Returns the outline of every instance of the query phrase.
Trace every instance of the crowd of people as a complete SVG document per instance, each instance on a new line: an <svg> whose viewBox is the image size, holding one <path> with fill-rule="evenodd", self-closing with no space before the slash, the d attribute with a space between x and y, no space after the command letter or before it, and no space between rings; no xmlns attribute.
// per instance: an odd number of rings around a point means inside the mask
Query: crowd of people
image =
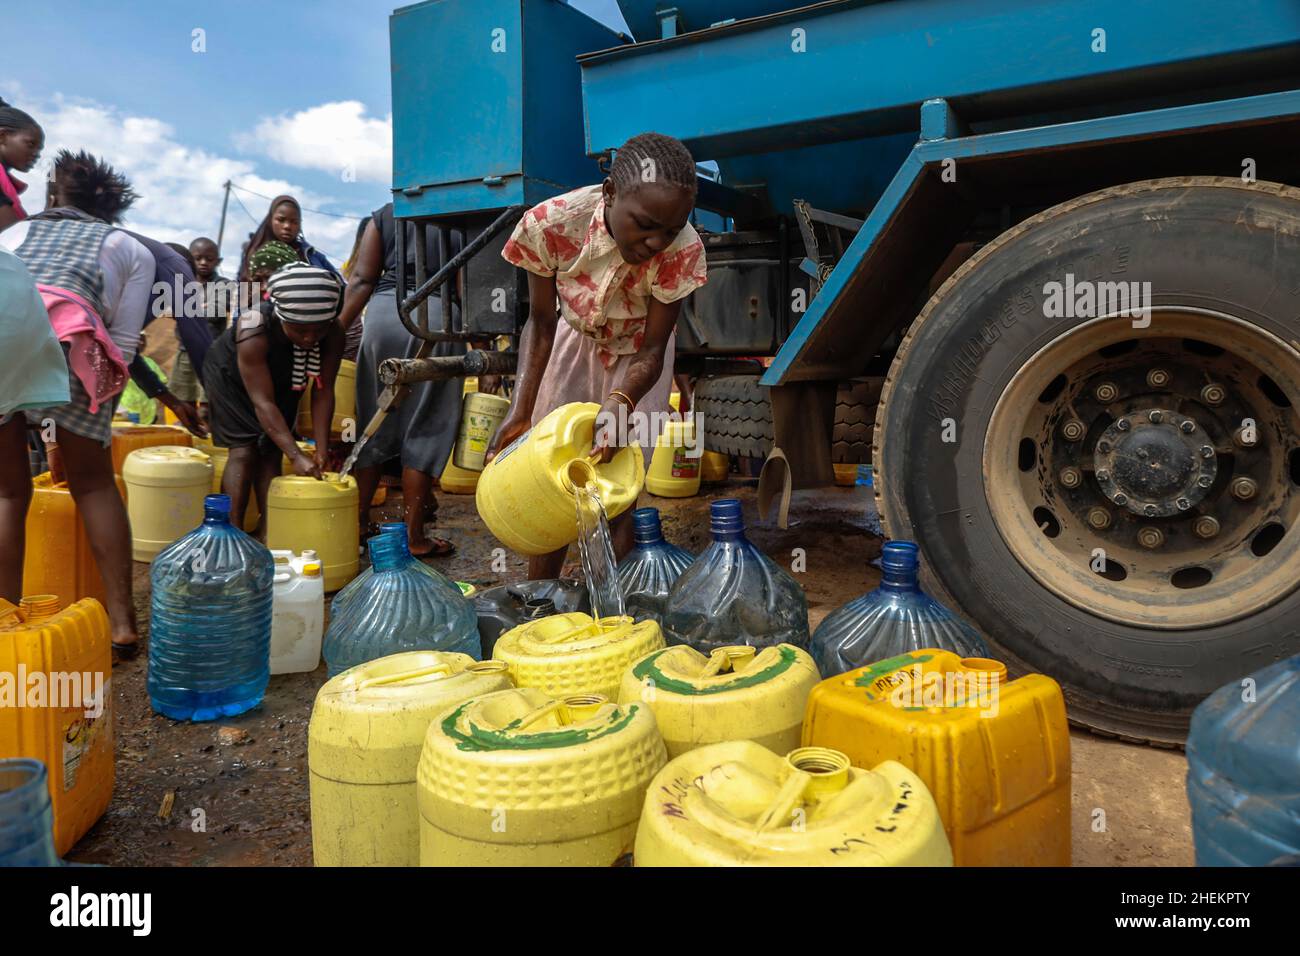
<svg viewBox="0 0 1300 956"><path fill-rule="evenodd" d="M32 171L44 147L44 133L34 117L0 101L0 393L0 597L17 602L21 596L26 515L32 496L30 449L47 455L51 470L67 481L103 579L115 654L131 657L139 640L132 599L131 534L110 457L112 420L120 404L149 416L158 401L187 429L230 451L221 487L239 516L253 495L265 516L269 485L287 458L295 474L320 478L329 464L336 377L344 358L355 358L358 433L377 411L381 393L376 367L386 358L413 356L419 344L400 322L397 299L397 228L407 229L407 257L415 256L414 225L396 219L390 202L363 220L342 273L304 239L299 201L278 195L242 249L235 279L223 278L218 243L201 235L185 246L156 241L120 225L138 197L125 174L87 152L58 151L46 181L44 208L38 211L18 174ZM704 247L689 222L696 189L695 163L680 141L644 133L620 148L604 182L548 199L523 215L502 255L527 273L530 307L522 333L511 405L490 453L507 446L553 409L568 402L594 402L610 413L668 413L675 328L682 298L707 281ZM461 379L417 384L362 450L354 466L361 502L371 502L386 466L398 466L411 551L418 555L448 555L454 545L425 531L436 503L432 488L449 456L459 422ZM174 317L178 351L169 375L142 354L146 326L163 314ZM462 248L466 238L457 230L426 225L427 275ZM313 452L299 445L294 423L304 390L310 385ZM557 577L565 558L563 551L530 559L530 577ZM429 301L436 315L446 294L458 329L463 287L451 282ZM618 554L631 548L630 511L610 523ZM612 456L618 436L603 435L593 445L593 456ZM463 354L466 343L439 342L432 355ZM374 530L361 508L362 536Z"/></svg>

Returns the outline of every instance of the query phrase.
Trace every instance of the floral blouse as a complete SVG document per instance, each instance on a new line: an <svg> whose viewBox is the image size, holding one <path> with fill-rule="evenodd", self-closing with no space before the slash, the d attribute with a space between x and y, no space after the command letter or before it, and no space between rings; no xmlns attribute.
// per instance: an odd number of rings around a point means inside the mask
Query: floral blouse
<svg viewBox="0 0 1300 956"><path fill-rule="evenodd" d="M602 365L612 367L620 356L636 353L643 343L650 296L665 304L677 301L707 282L707 267L704 246L689 222L669 247L642 264L626 264L605 224L605 203L601 185L592 185L546 200L526 212L503 248L502 256L513 264L541 276L555 276L561 315L575 330L595 340Z"/></svg>

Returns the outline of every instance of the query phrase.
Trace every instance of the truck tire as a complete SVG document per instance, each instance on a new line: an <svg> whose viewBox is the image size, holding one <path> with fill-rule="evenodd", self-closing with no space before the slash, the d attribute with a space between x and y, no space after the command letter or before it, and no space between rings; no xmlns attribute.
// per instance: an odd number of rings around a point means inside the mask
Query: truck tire
<svg viewBox="0 0 1300 956"><path fill-rule="evenodd" d="M1193 707L1214 690L1300 649L1300 337L1300 189L1233 178L1189 177L1127 184L1076 198L1022 222L979 251L942 285L910 328L886 379L875 433L875 490L887 533L920 543L928 589L975 624L1013 671L1041 671L1062 684L1071 720L1102 733L1166 745L1182 743ZM1125 290L1152 308L1123 311Z"/></svg>
<svg viewBox="0 0 1300 956"><path fill-rule="evenodd" d="M768 388L760 385L757 375L706 376L699 379L694 392L694 410L704 430L704 443L706 450L744 457L766 458L773 444L773 421Z"/></svg>
<svg viewBox="0 0 1300 956"><path fill-rule="evenodd" d="M853 379L840 384L837 393L832 446L832 462L837 463L867 464L871 462L872 438L877 408L884 381L883 377Z"/></svg>

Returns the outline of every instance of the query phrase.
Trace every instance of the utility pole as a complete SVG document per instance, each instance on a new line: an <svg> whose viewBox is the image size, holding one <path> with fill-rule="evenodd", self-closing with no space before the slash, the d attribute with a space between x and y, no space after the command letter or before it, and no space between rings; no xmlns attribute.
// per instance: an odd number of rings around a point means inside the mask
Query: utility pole
<svg viewBox="0 0 1300 956"><path fill-rule="evenodd" d="M227 214L228 205L232 184L230 180L227 180L224 185L224 195L220 223L218 232L217 245L218 256L222 255L220 251L222 243Z"/></svg>

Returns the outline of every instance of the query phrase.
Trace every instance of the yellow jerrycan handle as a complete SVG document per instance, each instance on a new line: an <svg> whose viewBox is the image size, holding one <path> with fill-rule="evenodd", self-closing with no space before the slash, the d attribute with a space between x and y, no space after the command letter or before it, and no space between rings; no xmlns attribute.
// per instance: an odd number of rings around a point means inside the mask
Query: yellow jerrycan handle
<svg viewBox="0 0 1300 956"><path fill-rule="evenodd" d="M439 663L411 671L379 676L364 680L357 685L358 692L377 687L384 687L405 684L413 684L429 682L452 675L451 666L445 663ZM508 669L507 663L500 661L483 661L470 664L461 672L482 673L502 672Z"/></svg>
<svg viewBox="0 0 1300 956"><path fill-rule="evenodd" d="M715 649L711 654L707 663L700 673L699 678L713 677L727 669L735 673L752 661L756 654L756 648L749 646L730 646Z"/></svg>

